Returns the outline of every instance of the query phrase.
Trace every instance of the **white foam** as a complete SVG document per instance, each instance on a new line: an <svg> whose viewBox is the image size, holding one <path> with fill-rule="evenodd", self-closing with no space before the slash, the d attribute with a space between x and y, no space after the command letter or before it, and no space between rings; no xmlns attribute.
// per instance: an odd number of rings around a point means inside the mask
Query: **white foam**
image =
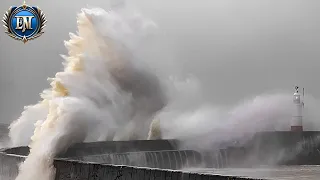
<svg viewBox="0 0 320 180"><path fill-rule="evenodd" d="M106 131L114 131L124 137L131 139L147 135L148 127L144 133L135 129L149 120L152 113L162 107L164 103L161 97L153 93L156 88L161 94L161 86L156 82L157 78L151 74L136 66L134 48L139 47L139 40L143 39L147 32L154 24L135 14L127 14L111 11L107 12L99 8L83 9L78 18L78 34L70 34L71 39L65 43L69 56L62 56L65 60L65 70L56 74L51 83L52 88L43 96L43 101L33 106L26 108L19 119L12 124L10 134L12 142L14 146L30 144L31 151L28 157L21 165L17 180L48 180L54 179L55 170L52 164L55 156L76 142L83 142L86 138L95 141L103 137L107 138ZM131 131L121 131L121 128L125 128L128 124L136 124ZM29 140L32 130L34 130L31 144ZM144 82L137 88L135 87L139 82ZM131 121L138 121L135 123L128 123ZM149 90L153 85L155 89ZM37 122L36 127L31 126ZM158 103L158 106L152 106Z"/></svg>

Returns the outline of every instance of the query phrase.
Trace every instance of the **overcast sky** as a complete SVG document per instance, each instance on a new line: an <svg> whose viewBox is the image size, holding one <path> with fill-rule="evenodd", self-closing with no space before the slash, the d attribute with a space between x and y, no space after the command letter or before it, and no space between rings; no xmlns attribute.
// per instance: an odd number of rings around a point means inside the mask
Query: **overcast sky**
<svg viewBox="0 0 320 180"><path fill-rule="evenodd" d="M144 15L154 20L170 41L171 52L175 59L181 64L184 71L192 73L200 79L206 92L212 93L211 100L218 104L228 104L233 103L245 97L259 94L267 91L278 90L291 90L296 83L307 88L307 92L319 99L320 86L318 81L320 64L320 0L314 0L186 0L130 0ZM39 99L39 93L48 86L46 79L62 69L60 54L66 53L62 40L68 40L68 32L76 32L76 14L83 7L87 5L98 6L105 8L109 8L109 0L58 0L52 1L28 0L27 3L31 5L37 5L46 13L48 21L45 34L36 40L25 44L14 40L7 36L2 27L0 34L0 122L10 122L18 117L25 105L36 103ZM0 0L0 8L3 13L12 5L19 5L23 1L13 0Z"/></svg>

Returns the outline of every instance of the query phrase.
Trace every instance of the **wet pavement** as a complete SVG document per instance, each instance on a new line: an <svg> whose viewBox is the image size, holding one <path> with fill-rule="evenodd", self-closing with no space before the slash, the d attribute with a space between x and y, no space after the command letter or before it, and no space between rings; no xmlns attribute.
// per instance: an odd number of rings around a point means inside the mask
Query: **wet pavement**
<svg viewBox="0 0 320 180"><path fill-rule="evenodd" d="M320 166L279 166L275 167L270 167L248 168L233 168L211 169L188 169L188 171L196 172L201 173L206 173L224 175L228 175L244 177L259 178L263 179L282 180L320 180Z"/></svg>

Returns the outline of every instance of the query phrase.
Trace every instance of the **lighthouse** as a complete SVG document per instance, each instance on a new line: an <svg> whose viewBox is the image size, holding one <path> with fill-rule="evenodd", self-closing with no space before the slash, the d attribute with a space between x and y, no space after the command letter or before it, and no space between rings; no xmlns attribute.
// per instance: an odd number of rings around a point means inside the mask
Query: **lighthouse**
<svg viewBox="0 0 320 180"><path fill-rule="evenodd" d="M303 105L304 107L303 100L301 98L301 94L299 92L299 88L297 85L295 88L295 93L294 91L293 97L294 109L291 122L291 131L298 132L303 131L302 118L303 120ZM304 95L304 92L303 93Z"/></svg>

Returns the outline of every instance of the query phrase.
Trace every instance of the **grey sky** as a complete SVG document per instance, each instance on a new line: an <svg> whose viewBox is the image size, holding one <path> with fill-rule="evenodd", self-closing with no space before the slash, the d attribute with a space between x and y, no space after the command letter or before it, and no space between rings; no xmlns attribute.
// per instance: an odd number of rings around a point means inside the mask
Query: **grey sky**
<svg viewBox="0 0 320 180"><path fill-rule="evenodd" d="M154 20L166 35L170 45L172 55L179 63L183 64L183 69L196 75L202 81L206 92L213 95L209 98L217 104L233 103L245 97L254 95L273 90L291 90L296 83L306 87L308 93L319 98L320 87L316 79L319 77L320 60L320 27L319 23L320 15L320 0L312 0L200 0L134 0L129 2L134 5L146 16ZM22 111L23 106L35 103L39 100L39 93L48 86L46 78L54 76L55 72L62 69L60 54L66 53L62 41L68 39L68 32L76 32L76 14L83 7L87 5L97 6L108 8L109 2L105 0L68 0L43 1L37 0L27 0L28 4L37 5L46 13L48 21L46 32L42 37L26 44L14 40L4 34L3 27L0 33L0 113L2 122L9 122L18 117ZM1 0L0 8L3 13L12 5L19 5L23 1L11 0Z"/></svg>

